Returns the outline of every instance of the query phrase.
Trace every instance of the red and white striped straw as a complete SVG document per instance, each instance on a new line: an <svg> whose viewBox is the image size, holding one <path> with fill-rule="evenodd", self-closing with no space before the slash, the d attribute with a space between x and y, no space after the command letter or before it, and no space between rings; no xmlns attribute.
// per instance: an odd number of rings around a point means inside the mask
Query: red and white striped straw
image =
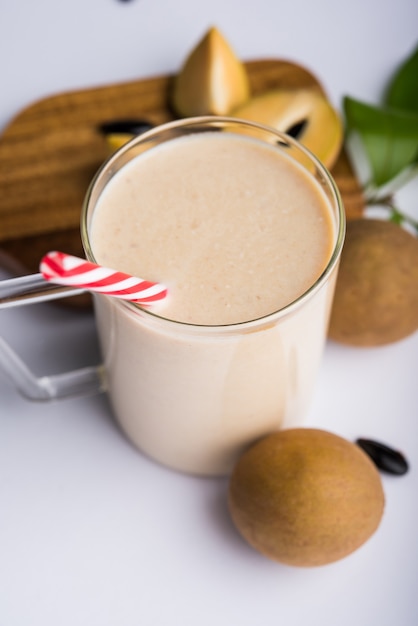
<svg viewBox="0 0 418 626"><path fill-rule="evenodd" d="M40 262L40 271L44 279L52 283L84 289L88 291L100 293L144 305L152 304L163 300L167 295L167 289L164 285L134 277L125 273L100 266L81 258L57 251L52 251L45 255Z"/></svg>

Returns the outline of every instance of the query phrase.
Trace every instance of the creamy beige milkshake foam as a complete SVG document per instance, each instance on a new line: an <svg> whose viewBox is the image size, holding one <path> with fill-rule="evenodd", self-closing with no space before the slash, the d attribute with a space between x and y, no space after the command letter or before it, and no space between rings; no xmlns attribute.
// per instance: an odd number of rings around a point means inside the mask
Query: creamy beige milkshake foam
<svg viewBox="0 0 418 626"><path fill-rule="evenodd" d="M336 241L336 227L330 204L319 184L300 166L272 146L234 133L207 132L171 140L134 158L111 179L99 197L90 227L91 247L98 263L168 285L170 298L156 313L169 319L196 325L227 325L253 320L273 313L301 296L319 277L329 262ZM268 324L250 332L225 334L189 334L186 328L167 329L150 316L99 297L96 308L112 404L123 429L138 447L162 462L185 471L210 474L227 473L241 448L262 434L299 419L306 410L323 347L334 280L330 281L300 308L275 324Z"/></svg>
<svg viewBox="0 0 418 626"><path fill-rule="evenodd" d="M196 135L176 140L144 154L129 164L107 187L96 210L91 233L92 248L99 263L166 284L171 295L162 314L174 320L197 324L228 324L250 320L272 313L297 298L319 277L331 256L334 238L332 218L324 194L317 183L302 169L270 147L232 134L214 133L203 137Z"/></svg>

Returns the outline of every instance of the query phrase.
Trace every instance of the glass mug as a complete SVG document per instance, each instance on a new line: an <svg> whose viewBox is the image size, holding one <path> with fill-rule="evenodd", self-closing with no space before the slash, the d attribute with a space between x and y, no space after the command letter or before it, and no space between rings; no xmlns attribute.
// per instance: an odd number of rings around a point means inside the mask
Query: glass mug
<svg viewBox="0 0 418 626"><path fill-rule="evenodd" d="M176 470L203 475L223 475L229 472L240 453L254 440L278 428L301 425L308 409L323 351L339 260L345 233L345 214L339 193L331 176L318 160L296 141L286 135L256 124L226 118L202 117L164 124L133 139L105 162L90 185L82 210L81 231L83 245L87 259L95 261L89 238L91 220L101 193L115 173L138 154L178 137L211 131L246 134L285 153L307 169L320 185L327 198L336 230L332 253L323 274L303 294L290 304L259 319L222 326L204 326L172 321L152 310L104 295L94 295L94 307L103 358L102 365L64 374L36 379L5 342L0 341L0 365L26 397L43 400L103 391L108 393L116 420L129 439L142 451L155 460ZM46 283L39 274L0 282L0 307L43 301L76 294L81 291Z"/></svg>

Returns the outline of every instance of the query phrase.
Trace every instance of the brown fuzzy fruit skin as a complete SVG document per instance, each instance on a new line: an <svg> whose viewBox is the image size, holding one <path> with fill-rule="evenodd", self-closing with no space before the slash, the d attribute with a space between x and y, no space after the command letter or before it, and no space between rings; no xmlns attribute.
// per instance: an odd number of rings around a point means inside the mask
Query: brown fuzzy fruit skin
<svg viewBox="0 0 418 626"><path fill-rule="evenodd" d="M267 557L291 566L308 567L324 565L341 559L356 550L375 532L382 518L384 507L384 496L380 475L369 457L356 445L332 433L317 429L297 428L282 431L269 435L255 444L242 455L235 467L230 480L229 491L229 508L234 524L247 542Z"/></svg>
<svg viewBox="0 0 418 626"><path fill-rule="evenodd" d="M385 345L399 340L415 332L418 327L418 239L401 227L391 222L373 219L348 220L345 244L342 253L329 328L329 337L337 342L361 347Z"/></svg>

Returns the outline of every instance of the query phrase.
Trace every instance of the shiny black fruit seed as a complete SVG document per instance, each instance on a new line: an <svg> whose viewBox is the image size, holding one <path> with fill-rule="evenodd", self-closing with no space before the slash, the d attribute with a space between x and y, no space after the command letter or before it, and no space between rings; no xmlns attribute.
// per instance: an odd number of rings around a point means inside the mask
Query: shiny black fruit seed
<svg viewBox="0 0 418 626"><path fill-rule="evenodd" d="M121 119L107 122L104 123L99 126L99 130L105 135L114 134L127 134L138 135L147 131L154 127L152 124L146 120L140 119Z"/></svg>
<svg viewBox="0 0 418 626"><path fill-rule="evenodd" d="M408 463L404 456L398 451L391 448L386 445L376 441L368 439L360 438L356 440L357 445L368 455L379 469L385 472L396 475L404 475L409 469Z"/></svg>
<svg viewBox="0 0 418 626"><path fill-rule="evenodd" d="M303 133L307 125L308 121L307 119L303 119L299 122L294 124L290 127L286 129L286 133L295 139L299 139L299 138Z"/></svg>

